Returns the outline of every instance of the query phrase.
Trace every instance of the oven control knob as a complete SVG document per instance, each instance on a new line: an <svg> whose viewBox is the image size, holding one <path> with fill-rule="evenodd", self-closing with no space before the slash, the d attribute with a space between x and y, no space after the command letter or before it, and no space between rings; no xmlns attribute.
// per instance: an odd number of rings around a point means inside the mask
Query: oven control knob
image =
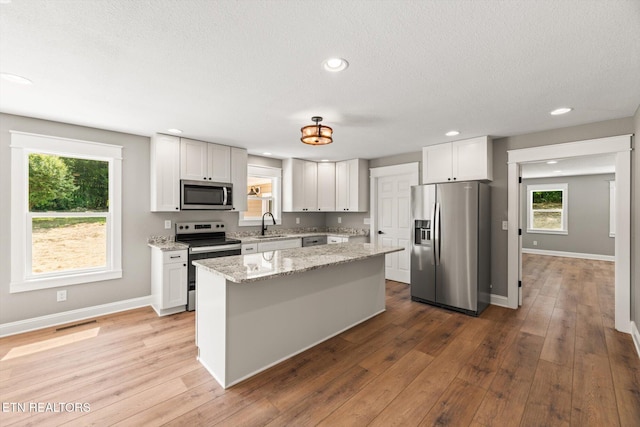
<svg viewBox="0 0 640 427"><path fill-rule="evenodd" d="M179 226L179 229L182 230L183 228L183 226Z"/></svg>
<svg viewBox="0 0 640 427"><path fill-rule="evenodd" d="M189 228L188 224L186 227L185 225L185 229L189 229Z"/></svg>

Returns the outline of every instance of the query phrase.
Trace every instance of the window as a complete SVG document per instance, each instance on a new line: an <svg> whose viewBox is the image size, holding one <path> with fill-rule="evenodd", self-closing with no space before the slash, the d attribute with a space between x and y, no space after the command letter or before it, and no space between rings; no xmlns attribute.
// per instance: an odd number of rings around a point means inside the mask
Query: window
<svg viewBox="0 0 640 427"><path fill-rule="evenodd" d="M110 145L37 135L12 132L12 197L11 201L12 219L12 248L10 292L18 292L113 279L122 277L121 266L121 146Z"/></svg>
<svg viewBox="0 0 640 427"><path fill-rule="evenodd" d="M271 212L276 220L276 224L281 224L281 169L261 166L248 165L247 193L247 211L240 212L239 221L239 225L244 226L261 225L263 213ZM267 221L272 221L269 217Z"/></svg>
<svg viewBox="0 0 640 427"><path fill-rule="evenodd" d="M528 215L528 222L527 233L568 234L567 216L568 186L565 182L560 184L527 185Z"/></svg>

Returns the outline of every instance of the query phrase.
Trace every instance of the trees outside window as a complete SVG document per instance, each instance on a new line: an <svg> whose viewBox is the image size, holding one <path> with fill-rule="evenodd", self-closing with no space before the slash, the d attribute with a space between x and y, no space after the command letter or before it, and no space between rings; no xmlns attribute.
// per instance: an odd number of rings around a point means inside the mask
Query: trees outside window
<svg viewBox="0 0 640 427"><path fill-rule="evenodd" d="M559 184L527 185L528 221L527 231L530 233L543 233L568 234L567 218L567 205L568 187L566 183Z"/></svg>

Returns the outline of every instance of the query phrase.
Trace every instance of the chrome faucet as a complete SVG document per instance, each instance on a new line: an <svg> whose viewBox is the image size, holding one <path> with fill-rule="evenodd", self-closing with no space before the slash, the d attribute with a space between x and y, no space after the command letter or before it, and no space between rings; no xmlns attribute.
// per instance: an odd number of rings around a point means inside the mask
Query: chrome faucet
<svg viewBox="0 0 640 427"><path fill-rule="evenodd" d="M276 225L276 222L274 217L272 213L270 212L265 212L262 217L261 235L264 236L267 229L267 227L265 224L265 216L267 215L271 216L271 217L273 221L273 225Z"/></svg>

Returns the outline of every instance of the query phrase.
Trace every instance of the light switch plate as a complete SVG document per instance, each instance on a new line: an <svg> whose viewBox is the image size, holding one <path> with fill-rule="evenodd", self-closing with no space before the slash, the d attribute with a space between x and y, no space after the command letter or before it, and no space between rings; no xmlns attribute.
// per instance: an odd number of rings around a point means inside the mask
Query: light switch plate
<svg viewBox="0 0 640 427"><path fill-rule="evenodd" d="M371 223L371 218L364 218L364 224L366 225L370 225Z"/></svg>
<svg viewBox="0 0 640 427"><path fill-rule="evenodd" d="M164 228L167 229L171 229L171 220L165 220L164 223Z"/></svg>
<svg viewBox="0 0 640 427"><path fill-rule="evenodd" d="M502 221L502 230L508 230L508 221Z"/></svg>
<svg viewBox="0 0 640 427"><path fill-rule="evenodd" d="M296 217L296 224L300 224L300 218L298 217Z"/></svg>
<svg viewBox="0 0 640 427"><path fill-rule="evenodd" d="M341 217L339 217L338 216L337 221L339 224L343 222L342 221Z"/></svg>

